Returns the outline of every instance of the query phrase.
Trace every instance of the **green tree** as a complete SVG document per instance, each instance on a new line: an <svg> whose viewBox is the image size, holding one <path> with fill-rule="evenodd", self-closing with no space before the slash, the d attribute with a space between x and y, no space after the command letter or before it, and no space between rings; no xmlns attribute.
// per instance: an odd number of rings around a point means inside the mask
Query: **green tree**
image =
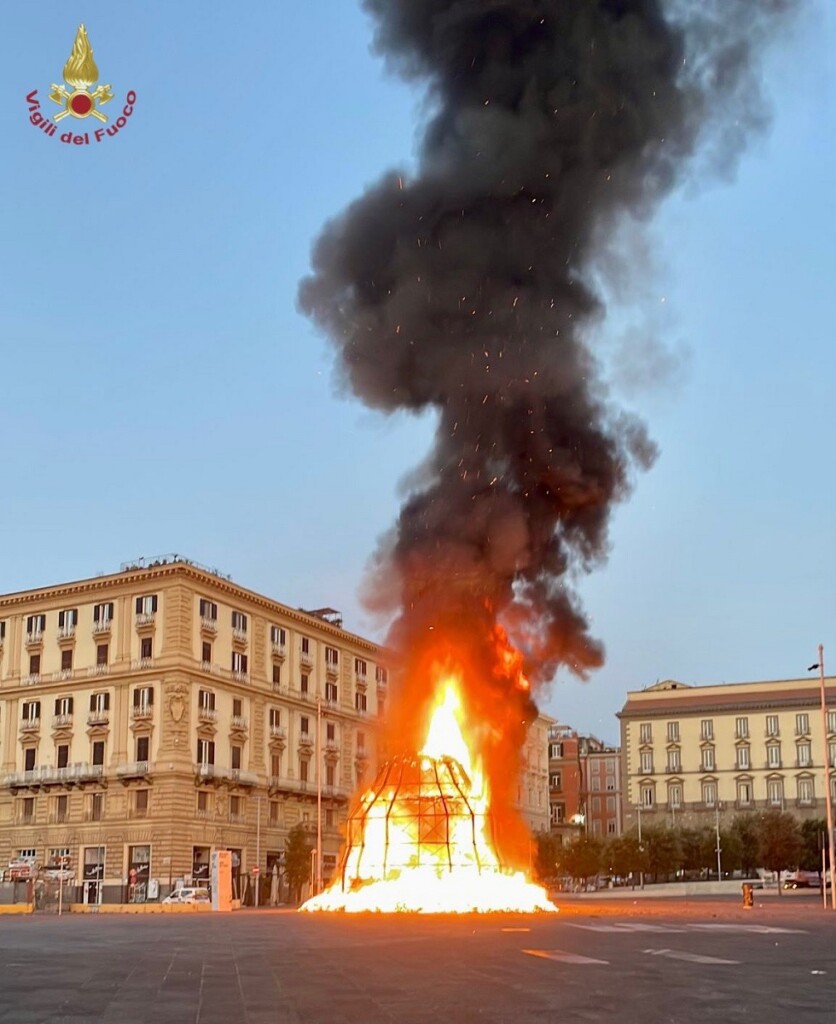
<svg viewBox="0 0 836 1024"><path fill-rule="evenodd" d="M797 867L803 850L803 841L797 822L791 814L776 809L764 812L759 819L760 858L764 866L774 873L787 869Z"/></svg>
<svg viewBox="0 0 836 1024"><path fill-rule="evenodd" d="M685 871L695 872L710 869L715 859L715 837L714 830L706 827L696 828L682 827L679 831L679 841L681 853L681 865Z"/></svg>
<svg viewBox="0 0 836 1024"><path fill-rule="evenodd" d="M632 874L634 877L646 869L646 858L643 844L640 846L636 832L614 837L608 842L604 852L604 862L611 874L624 878Z"/></svg>
<svg viewBox="0 0 836 1024"><path fill-rule="evenodd" d="M285 873L290 890L297 903L301 898L302 887L310 880L311 864L311 852L312 848L311 837L303 823L298 823L289 833L285 843Z"/></svg>
<svg viewBox="0 0 836 1024"><path fill-rule="evenodd" d="M800 824L800 831L802 842L802 851L799 857L798 867L804 870L821 872L822 862L821 845L823 841L826 847L827 828L826 819L808 819Z"/></svg>
<svg viewBox="0 0 836 1024"><path fill-rule="evenodd" d="M673 830L663 825L654 825L644 829L642 839L647 858L647 869L653 876L653 882L659 881L660 876L667 878L676 871L681 859L681 853L678 834Z"/></svg>
<svg viewBox="0 0 836 1024"><path fill-rule="evenodd" d="M760 844L762 832L758 818L754 814L737 814L731 823L731 831L738 848L740 867L746 877L753 875L757 867L764 863L761 855Z"/></svg>
<svg viewBox="0 0 836 1024"><path fill-rule="evenodd" d="M585 881L591 877L598 874L601 869L603 848L602 842L593 835L580 836L574 841L562 848L559 863L564 873L575 879Z"/></svg>
<svg viewBox="0 0 836 1024"><path fill-rule="evenodd" d="M547 882L557 877L558 873L558 865L561 853L562 845L560 837L548 832L541 832L536 834L536 845L535 872L538 879L543 882Z"/></svg>

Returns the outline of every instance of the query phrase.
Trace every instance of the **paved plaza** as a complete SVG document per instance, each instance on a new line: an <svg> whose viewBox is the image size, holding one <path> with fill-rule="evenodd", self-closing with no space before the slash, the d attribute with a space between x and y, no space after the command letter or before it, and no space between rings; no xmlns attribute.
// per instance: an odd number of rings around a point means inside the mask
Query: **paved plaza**
<svg viewBox="0 0 836 1024"><path fill-rule="evenodd" d="M692 901L688 904L649 901L569 904L556 917L358 918L301 915L291 911L242 912L234 914L0 918L0 1024L347 1024L457 1022L464 1024L527 1024L640 1021L644 1024L732 1024L736 1022L830 1024L836 1020L836 919L812 899L761 906L747 913L730 901Z"/></svg>

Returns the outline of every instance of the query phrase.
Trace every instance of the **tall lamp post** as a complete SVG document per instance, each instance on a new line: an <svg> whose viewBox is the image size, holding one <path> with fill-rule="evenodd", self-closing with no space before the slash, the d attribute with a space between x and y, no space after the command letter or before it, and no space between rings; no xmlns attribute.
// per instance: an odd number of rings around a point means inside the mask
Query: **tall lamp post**
<svg viewBox="0 0 836 1024"><path fill-rule="evenodd" d="M719 818L720 806L719 800L715 800L715 826L716 848L718 882L722 882L721 850Z"/></svg>
<svg viewBox="0 0 836 1024"><path fill-rule="evenodd" d="M829 871L831 887L831 901L832 909L836 910L836 856L834 852L834 830L828 741L827 714L823 644L818 644L819 661L809 667L808 672L819 668L820 678L820 694L823 747L825 799L828 839L829 861Z"/></svg>
<svg viewBox="0 0 836 1024"><path fill-rule="evenodd" d="M321 699L318 695L317 700L316 763L317 793L317 819L316 842L316 874L315 879L316 893L321 892L323 887L322 844L322 743L321 734L322 724Z"/></svg>
<svg viewBox="0 0 836 1024"><path fill-rule="evenodd" d="M640 795L640 800L637 806L638 839L641 867L639 872L640 878L640 889L644 890L644 882L643 859L641 856L643 854L642 837L642 825L641 814L642 808Z"/></svg>

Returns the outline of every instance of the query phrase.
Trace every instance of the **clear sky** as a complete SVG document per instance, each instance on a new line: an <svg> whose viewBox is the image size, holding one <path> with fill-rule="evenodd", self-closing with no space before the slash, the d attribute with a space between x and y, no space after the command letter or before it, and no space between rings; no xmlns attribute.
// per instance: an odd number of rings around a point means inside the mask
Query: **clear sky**
<svg viewBox="0 0 836 1024"><path fill-rule="evenodd" d="M422 113L420 93L388 75L369 49L370 26L353 0L253 2L235 10L213 0L124 4L43 0L4 8L5 53L0 66L2 269L0 276L0 593L117 570L122 561L176 551L230 573L236 581L294 606L340 608L350 630L381 637L357 598L366 559L397 514L400 481L427 449L433 423L371 413L338 392L328 345L296 311L295 292L322 224L390 166L410 164ZM559 675L542 706L562 720L614 741L625 692L665 678L701 683L801 676L822 641L836 672L836 482L833 465L836 382L836 72L836 11L829 0L803 0L804 14L764 62L764 89L773 110L772 128L751 146L733 179L690 187L670 200L655 220L640 302L612 310L599 342L617 380L617 340L634 320L651 325L681 357L667 378L620 391L625 401L645 417L662 457L615 516L610 563L580 584L585 606L609 654L605 667L585 684ZM64 145L30 125L25 97L35 88L45 111L81 20L86 23L102 81L113 85L112 123L129 88L137 93L135 111L118 135L87 146ZM68 127L95 130L89 118Z"/></svg>

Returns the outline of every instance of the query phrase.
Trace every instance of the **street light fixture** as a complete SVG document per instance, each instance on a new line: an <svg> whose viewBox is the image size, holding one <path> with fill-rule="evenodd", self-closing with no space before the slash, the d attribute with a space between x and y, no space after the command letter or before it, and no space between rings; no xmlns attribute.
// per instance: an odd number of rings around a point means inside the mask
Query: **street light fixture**
<svg viewBox="0 0 836 1024"><path fill-rule="evenodd" d="M836 910L836 856L834 852L834 830L829 757L825 678L823 645L819 643L818 648L819 661L808 668L808 671L819 670L820 676L820 697L822 722L825 800L828 837L829 861L829 871L831 887L831 899L832 909Z"/></svg>
<svg viewBox="0 0 836 1024"><path fill-rule="evenodd" d="M715 826L716 848L718 882L722 882L721 850L719 815L720 809L720 801L715 799Z"/></svg>

